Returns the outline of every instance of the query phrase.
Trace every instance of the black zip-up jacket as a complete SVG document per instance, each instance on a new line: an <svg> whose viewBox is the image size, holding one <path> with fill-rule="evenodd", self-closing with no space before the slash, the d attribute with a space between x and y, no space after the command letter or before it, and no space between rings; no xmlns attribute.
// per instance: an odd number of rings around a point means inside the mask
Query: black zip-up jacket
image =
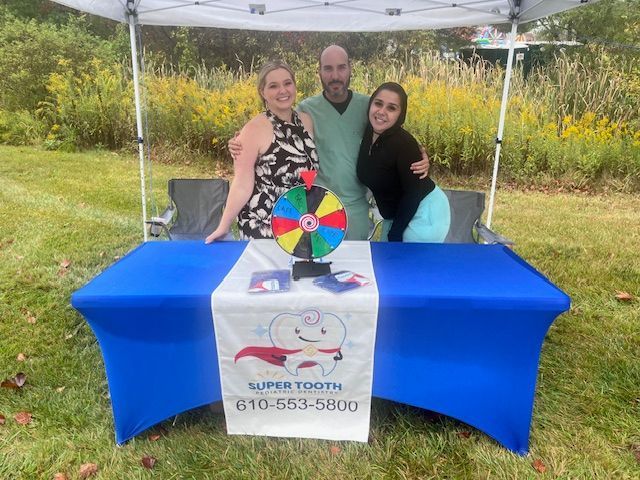
<svg viewBox="0 0 640 480"><path fill-rule="evenodd" d="M370 124L366 130L361 143L357 165L357 173L359 180L372 191L381 215L386 219L393 219L393 223L388 235L388 241L402 241L403 232L415 214L421 201L435 188L435 184L429 177L422 179L411 171L410 165L422 158L419 146L414 137L399 126L395 126L381 134L372 146L373 130Z"/></svg>

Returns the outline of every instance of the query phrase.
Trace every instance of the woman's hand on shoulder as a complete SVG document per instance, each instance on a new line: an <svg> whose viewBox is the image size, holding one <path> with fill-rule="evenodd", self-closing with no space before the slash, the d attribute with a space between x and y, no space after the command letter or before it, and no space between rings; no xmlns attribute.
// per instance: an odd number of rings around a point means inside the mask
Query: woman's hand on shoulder
<svg viewBox="0 0 640 480"><path fill-rule="evenodd" d="M314 127L312 118L308 113L302 112L297 112L297 113L299 117L302 122L305 129L309 134L311 138L314 138Z"/></svg>

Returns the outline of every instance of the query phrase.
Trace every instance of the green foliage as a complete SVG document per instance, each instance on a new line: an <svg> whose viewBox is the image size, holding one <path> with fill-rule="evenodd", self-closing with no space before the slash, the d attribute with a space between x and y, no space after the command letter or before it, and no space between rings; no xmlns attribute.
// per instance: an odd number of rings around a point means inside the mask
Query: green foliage
<svg viewBox="0 0 640 480"><path fill-rule="evenodd" d="M191 41L188 27L178 27L172 32L173 37L176 41L175 51L178 58L177 65L181 68L185 69L191 66L197 65L199 62L197 48L195 43Z"/></svg>
<svg viewBox="0 0 640 480"><path fill-rule="evenodd" d="M61 5L48 0L3 0L3 4L0 8L0 15L2 15L2 11L19 18L27 20L34 18L44 18L55 23L59 21L64 20L68 17L68 9Z"/></svg>
<svg viewBox="0 0 640 480"><path fill-rule="evenodd" d="M60 26L48 23L40 23L34 20L22 20L6 15L0 17L0 93L0 109L15 111L23 109L34 110L38 104L46 95L45 85L50 75L60 71L61 66L72 68L77 75L86 71L93 58L116 59L110 44L100 40L88 33L81 18Z"/></svg>
<svg viewBox="0 0 640 480"><path fill-rule="evenodd" d="M133 129L135 122L133 115L133 101L130 91L132 87L130 80L126 79L123 70L119 65L105 66L98 60L93 59L88 66L86 71L78 76L66 61L60 61L60 73L51 74L47 85L50 101L41 103L40 113L47 120L50 130L47 138L53 145L59 141L68 151L72 145L83 147L101 145L110 148L121 147L134 138Z"/></svg>
<svg viewBox="0 0 640 480"><path fill-rule="evenodd" d="M638 39L640 35L640 0L601 0L595 4L558 14L539 21L543 27L547 36L555 40L561 40L565 39L609 44L616 43L632 47L638 48Z"/></svg>
<svg viewBox="0 0 640 480"><path fill-rule="evenodd" d="M260 64L270 58L283 58L295 65L299 59L307 59L316 63L320 53L325 47L334 43L341 45L347 49L352 57L367 61L378 57L397 58L432 50L448 39L461 39L456 33L436 33L431 31L357 33L333 32L329 33L315 32L258 32L211 28L157 27L145 27L143 31L148 49L156 54L162 52L168 62L184 67L204 64L208 66L228 66L237 67L241 65L248 69L251 64Z"/></svg>
<svg viewBox="0 0 640 480"><path fill-rule="evenodd" d="M43 137L46 131L46 125L29 111L23 110L12 112L0 110L0 143L16 145L34 145L39 143Z"/></svg>
<svg viewBox="0 0 640 480"><path fill-rule="evenodd" d="M544 68L538 68L531 74L526 87L528 98L545 98L548 104L556 107L556 113L559 126L563 117L570 115L575 118L583 115L588 112L592 112L601 117L612 118L619 122L632 122L640 128L640 70L635 62L630 59L623 59L611 55L603 48L582 49L581 54L566 55L559 53L551 64Z"/></svg>
<svg viewBox="0 0 640 480"><path fill-rule="evenodd" d="M627 188L640 188L640 130L638 126L637 99L629 99L627 78L603 59L593 70L576 60L560 56L548 68L535 71L526 81L519 71L515 72L502 152L502 176L516 181L529 182L536 178L565 177L577 185L592 185L609 178L622 179ZM440 61L435 57L423 55L408 62L382 60L367 64L354 61L352 86L356 91L371 92L382 82L391 80L403 83L411 99L406 126L429 151L435 170L463 174L490 174L493 162L503 71L480 64L471 66ZM150 128L150 141L168 152L178 146L200 152L224 156L227 140L260 110L252 71L221 69L189 68L185 71L149 64L145 79L146 105ZM65 149L100 145L110 148L132 147L135 136L132 87L128 68L93 60L85 73L78 75L61 61L60 72L50 75L47 85L48 99L37 112L47 125L46 147ZM297 69L301 98L319 91L315 62L300 63ZM16 143L15 136L5 138L5 143Z"/></svg>

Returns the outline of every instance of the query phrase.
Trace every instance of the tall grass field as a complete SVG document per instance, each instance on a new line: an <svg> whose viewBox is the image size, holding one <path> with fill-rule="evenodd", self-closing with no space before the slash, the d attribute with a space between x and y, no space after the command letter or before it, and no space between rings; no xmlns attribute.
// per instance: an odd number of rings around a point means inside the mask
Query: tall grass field
<svg viewBox="0 0 640 480"><path fill-rule="evenodd" d="M100 349L87 323L70 305L70 295L142 241L137 157L129 154L95 151L66 153L39 148L0 146L0 381L21 384L19 388L0 387L0 478L4 480L81 478L112 479L476 479L637 479L640 475L640 195L632 193L584 193L499 186L493 228L516 241L515 251L572 297L572 309L555 321L545 340L541 355L529 455L521 457L509 452L486 435L454 419L376 398L373 405L370 440L368 444L226 435L223 414L207 408L190 411L149 430L120 447L115 444L109 394ZM191 165L155 163L153 173L155 203L162 209L166 201L166 180L175 177L209 177L223 174L221 165L199 162ZM446 188L467 186L487 190L488 182L483 175L467 180L452 175L435 179ZM177 392L181 387L181 378L171 379ZM152 469L149 458L157 459Z"/></svg>
<svg viewBox="0 0 640 480"><path fill-rule="evenodd" d="M602 52L596 52L589 57L591 64L580 58L559 55L543 68L536 68L525 78L520 68L515 68L503 141L502 174L512 181L525 185L532 182L550 184L561 181L578 187L608 185L623 191L640 191L640 73L632 61L614 63ZM456 175L487 174L492 169L504 72L485 63L445 62L434 56L425 54L400 61L387 59L366 63L354 61L352 87L356 91L369 94L384 81L397 81L405 87L410 97L406 127L432 153L432 164L441 171ZM19 102L20 92L6 90L0 98L0 144L26 145L35 144L54 151L74 151L85 148L119 149L133 146L132 140L136 138L131 74L126 63L118 64L95 58L79 66L66 59L59 59L53 72L46 75L42 87L46 92L33 109L9 107ZM171 159L181 150L223 156L229 138L262 108L257 95L255 66L245 69L193 67L183 70L149 61L144 78L143 104L150 127L147 137L157 148L157 155ZM295 58L299 100L320 92L316 62Z"/></svg>

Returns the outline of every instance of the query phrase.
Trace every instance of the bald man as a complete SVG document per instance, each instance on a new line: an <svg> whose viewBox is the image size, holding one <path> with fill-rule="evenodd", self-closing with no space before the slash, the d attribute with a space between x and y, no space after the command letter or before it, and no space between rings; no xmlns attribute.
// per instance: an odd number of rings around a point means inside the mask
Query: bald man
<svg viewBox="0 0 640 480"><path fill-rule="evenodd" d="M314 138L319 160L318 184L322 185L336 193L345 206L348 218L347 240L366 240L369 233L368 203L366 198L367 188L357 179L356 166L360 145L366 125L369 96L350 91L351 65L346 49L336 45L331 45L322 52L319 58L319 74L324 90L319 94L304 100L298 105L298 110L307 113L312 117L314 126ZM428 157L423 153L423 160L412 165L412 170L420 176L428 172Z"/></svg>

